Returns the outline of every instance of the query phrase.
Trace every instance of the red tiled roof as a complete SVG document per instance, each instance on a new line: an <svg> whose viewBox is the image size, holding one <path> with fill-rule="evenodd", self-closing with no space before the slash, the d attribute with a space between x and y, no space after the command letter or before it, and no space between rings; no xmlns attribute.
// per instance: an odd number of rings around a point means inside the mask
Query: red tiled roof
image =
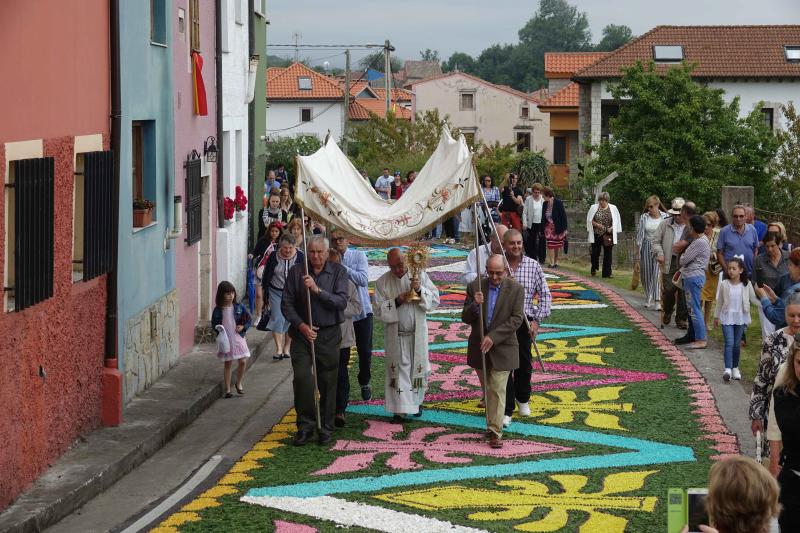
<svg viewBox="0 0 800 533"><path fill-rule="evenodd" d="M397 88L391 88L392 95L392 99L399 102L408 101L412 100L412 92L405 89ZM385 88L372 88L373 92L375 92L379 99L385 99Z"/></svg>
<svg viewBox="0 0 800 533"><path fill-rule="evenodd" d="M348 114L349 119L358 121L361 120L369 120L369 112L357 99L353 99L350 104Z"/></svg>
<svg viewBox="0 0 800 533"><path fill-rule="evenodd" d="M567 77L608 55L610 52L546 52L544 55L545 68L545 77L550 78Z"/></svg>
<svg viewBox="0 0 800 533"><path fill-rule="evenodd" d="M385 119L385 101L378 99L356 99L351 103L350 110L350 118L354 120L366 120L369 116L369 112ZM399 105L394 105L396 117L408 120L411 120L411 110ZM360 118L365 111L367 113L364 118ZM360 106L364 111L359 109Z"/></svg>
<svg viewBox="0 0 800 533"><path fill-rule="evenodd" d="M800 44L800 25L767 25L761 26L658 26L594 63L576 72L572 79L581 80L620 77L620 68L633 66L637 61L648 62L653 60L653 45L682 45L686 62L697 65L691 74L695 78L800 78L800 63L786 61L784 46ZM668 68L670 64L658 64L660 72Z"/></svg>
<svg viewBox="0 0 800 533"><path fill-rule="evenodd" d="M548 107L573 107L577 108L579 105L579 87L577 83L572 82L551 94L539 103L539 108Z"/></svg>
<svg viewBox="0 0 800 533"><path fill-rule="evenodd" d="M538 99L530 94L517 90L505 85L497 85L467 73L458 71L455 71L413 82L412 86L420 85L424 83L457 75L462 76L482 84L496 89L505 92L512 94L526 100L536 103L538 103Z"/></svg>
<svg viewBox="0 0 800 533"><path fill-rule="evenodd" d="M344 93L336 81L311 69L302 63L295 63L291 66L281 69L276 67L268 68L266 84L267 100L330 100L343 99ZM301 77L311 77L312 90L300 90L297 79Z"/></svg>

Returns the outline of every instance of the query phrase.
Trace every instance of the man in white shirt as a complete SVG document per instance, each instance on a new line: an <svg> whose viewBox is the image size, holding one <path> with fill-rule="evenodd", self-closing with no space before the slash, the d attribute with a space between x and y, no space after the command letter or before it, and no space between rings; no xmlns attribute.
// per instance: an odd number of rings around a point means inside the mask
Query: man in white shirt
<svg viewBox="0 0 800 533"><path fill-rule="evenodd" d="M480 257L481 273L485 275L486 269L486 262L489 257L494 254L502 254L502 240L503 236L508 229L505 225L499 224L495 226L497 234L493 234L491 240L490 245L485 244L480 247ZM460 280L466 285L472 282L478 275L477 271L476 252L474 247L468 255L463 272Z"/></svg>
<svg viewBox="0 0 800 533"><path fill-rule="evenodd" d="M544 212L547 206L542 194L543 186L539 183L535 183L532 188L531 195L525 200L523 209L522 222L524 228L529 230L525 244L526 254L530 257L536 259L541 263L544 263L546 255L546 242L544 234L545 225L546 221Z"/></svg>
<svg viewBox="0 0 800 533"><path fill-rule="evenodd" d="M382 176L378 177L375 183L374 187L379 196L385 200L389 200L389 194L391 189L391 185L394 180L389 174L389 169L384 167Z"/></svg>

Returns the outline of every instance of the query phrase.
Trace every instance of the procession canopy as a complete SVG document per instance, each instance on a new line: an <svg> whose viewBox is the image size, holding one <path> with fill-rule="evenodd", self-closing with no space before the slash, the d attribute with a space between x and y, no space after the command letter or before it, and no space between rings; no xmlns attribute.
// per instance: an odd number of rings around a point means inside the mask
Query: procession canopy
<svg viewBox="0 0 800 533"><path fill-rule="evenodd" d="M296 200L314 219L339 228L357 241L367 243L382 243L407 241L415 238L448 217L479 200L481 194L470 151L462 135L458 140L453 139L448 130L444 128L436 149L420 171L412 185L404 190L400 199L393 202L382 199L374 190L371 183L362 176L333 140L329 138L319 150L310 156L297 156L297 175Z"/></svg>

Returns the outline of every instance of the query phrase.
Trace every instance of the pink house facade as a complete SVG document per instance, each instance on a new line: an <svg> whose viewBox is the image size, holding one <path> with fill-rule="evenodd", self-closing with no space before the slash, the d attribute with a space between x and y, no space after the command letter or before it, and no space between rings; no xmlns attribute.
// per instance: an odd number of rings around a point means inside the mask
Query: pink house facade
<svg viewBox="0 0 800 533"><path fill-rule="evenodd" d="M209 324L216 284L213 255L216 245L217 211L216 202L216 163L208 162L204 153L207 146L218 145L216 121L215 14L214 2L185 0L173 0L173 46L175 150L175 194L181 196L183 201L183 236L170 244L175 247L176 284L179 310L179 353L184 354L191 350L195 342L195 330ZM196 55L202 59L202 78L206 94L207 115L198 114L195 104Z"/></svg>

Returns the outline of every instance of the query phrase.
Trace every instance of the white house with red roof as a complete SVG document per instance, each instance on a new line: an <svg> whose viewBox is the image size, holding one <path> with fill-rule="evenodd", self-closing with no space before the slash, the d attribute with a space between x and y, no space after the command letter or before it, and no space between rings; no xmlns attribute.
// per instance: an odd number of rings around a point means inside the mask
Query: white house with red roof
<svg viewBox="0 0 800 533"><path fill-rule="evenodd" d="M345 101L343 81L319 73L299 62L285 68L272 67L267 70L267 135L271 137L311 135L323 140L329 131L338 143L343 133ZM355 80L351 83L348 110L348 120L356 122L368 120L372 114L385 118L385 90L371 88L366 81ZM411 92L401 89L392 89L392 108L398 117L410 120Z"/></svg>
<svg viewBox="0 0 800 533"><path fill-rule="evenodd" d="M727 102L739 96L740 114L745 116L763 102L762 112L766 123L773 129L784 127L785 123L780 111L781 106L789 101L800 102L800 25L772 25L768 26L659 26L576 72L571 79L579 85L579 141L596 144L609 135L608 119L617 114L619 106L610 93L608 86L621 78L621 69L635 65L637 61L646 64L653 60L661 72L684 61L697 66L690 75L699 83L724 90Z"/></svg>
<svg viewBox="0 0 800 533"><path fill-rule="evenodd" d="M548 160L552 160L553 152L549 129L549 115L540 111L537 106L539 99L538 93L533 95L502 85L498 85L462 72L452 72L412 83L414 97L412 108L413 113L437 110L442 117L449 116L451 123L463 133L471 145L479 141L488 145L497 142L504 144L516 144L518 150L543 151Z"/></svg>

